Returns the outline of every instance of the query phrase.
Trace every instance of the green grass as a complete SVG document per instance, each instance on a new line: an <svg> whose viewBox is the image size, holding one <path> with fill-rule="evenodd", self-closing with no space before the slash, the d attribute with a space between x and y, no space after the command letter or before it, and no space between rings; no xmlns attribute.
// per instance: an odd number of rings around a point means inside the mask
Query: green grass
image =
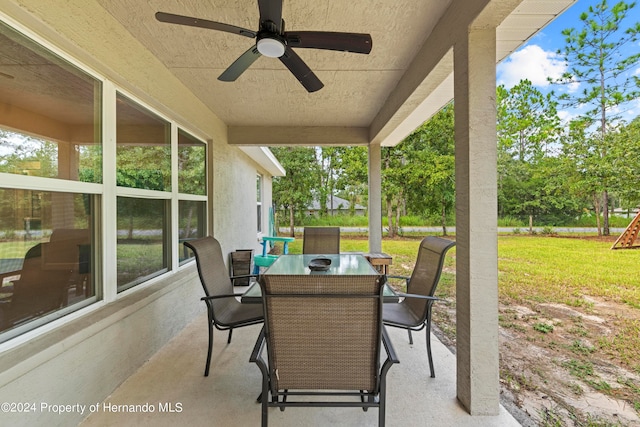
<svg viewBox="0 0 640 427"><path fill-rule="evenodd" d="M635 274L640 256L640 252L633 250L609 250L612 243L572 238L513 236L502 236L498 239L500 296L518 301L553 302L579 307L590 304L583 296L591 296L621 302L635 308L640 308L640 274Z"/></svg>

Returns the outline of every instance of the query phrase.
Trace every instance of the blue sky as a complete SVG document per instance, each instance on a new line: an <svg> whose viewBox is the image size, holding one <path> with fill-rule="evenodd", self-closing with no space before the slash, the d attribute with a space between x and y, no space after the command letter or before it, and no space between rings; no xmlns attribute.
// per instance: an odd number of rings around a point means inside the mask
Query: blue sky
<svg viewBox="0 0 640 427"><path fill-rule="evenodd" d="M547 77L557 77L567 68L561 57L556 54L557 50L563 48L565 44L561 31L571 27L579 29L583 26L578 16L590 6L598 3L602 0L579 0L561 15L535 35L523 46L499 64L497 68L497 84L503 84L508 88L512 87L522 79L528 79L540 90L545 93L551 90L558 92L565 90L582 90L577 84L572 87L563 87L548 84ZM634 118L640 114L640 100L636 100L620 110L621 117L628 121ZM640 20L640 3L631 10L622 25L625 29ZM579 114L580 110L563 110L559 112L562 119L569 119ZM627 51L631 53L640 52L640 43L627 47ZM640 63L631 72L640 75ZM609 0L609 6L615 4L619 0Z"/></svg>

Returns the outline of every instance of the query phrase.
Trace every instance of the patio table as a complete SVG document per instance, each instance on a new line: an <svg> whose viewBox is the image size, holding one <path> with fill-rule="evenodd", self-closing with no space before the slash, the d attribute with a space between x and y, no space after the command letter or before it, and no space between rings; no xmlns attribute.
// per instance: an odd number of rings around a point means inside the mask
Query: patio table
<svg viewBox="0 0 640 427"><path fill-rule="evenodd" d="M367 260L362 254L333 254L329 255L317 254L305 254L303 255L282 255L262 274L267 275L378 275L380 274ZM246 303L261 303L262 299L261 289L258 283L253 283L241 297L241 302ZM312 271L308 266L311 260L319 257L327 258L331 260L331 264L327 271ZM385 283L383 290L383 302L396 303L400 300L398 295Z"/></svg>

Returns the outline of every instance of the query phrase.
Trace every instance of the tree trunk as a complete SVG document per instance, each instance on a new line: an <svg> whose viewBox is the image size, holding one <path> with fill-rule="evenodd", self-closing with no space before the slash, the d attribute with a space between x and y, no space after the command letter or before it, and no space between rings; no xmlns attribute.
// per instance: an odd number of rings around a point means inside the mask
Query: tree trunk
<svg viewBox="0 0 640 427"><path fill-rule="evenodd" d="M293 237L294 237L295 232L294 227L295 222L294 219L294 210L292 205L290 205L289 208L289 214L290 232L290 236Z"/></svg>
<svg viewBox="0 0 640 427"><path fill-rule="evenodd" d="M191 237L192 229L192 225L193 207L189 207L188 213L183 233L183 238L187 239Z"/></svg>
<svg viewBox="0 0 640 427"><path fill-rule="evenodd" d="M446 213L445 204L443 200L441 207L441 218L442 234L443 236L447 236L446 221Z"/></svg>
<svg viewBox="0 0 640 427"><path fill-rule="evenodd" d="M533 234L533 215L529 215L529 233L532 234Z"/></svg>
<svg viewBox="0 0 640 427"><path fill-rule="evenodd" d="M131 240L133 239L134 221L133 215L132 213L129 217L129 224L128 235L128 239Z"/></svg>
<svg viewBox="0 0 640 427"><path fill-rule="evenodd" d="M602 232L600 220L600 200L597 194L595 195L594 196L594 204L596 216L596 222L598 234L598 236L602 236Z"/></svg>
<svg viewBox="0 0 640 427"><path fill-rule="evenodd" d="M603 192L603 197L602 195L603 201L603 235L605 236L609 236L610 234L609 219L609 210L608 195L608 191L605 189Z"/></svg>
<svg viewBox="0 0 640 427"><path fill-rule="evenodd" d="M395 231L393 225L393 211L392 202L391 200L387 200L387 208L388 228L388 236L391 237L395 237Z"/></svg>

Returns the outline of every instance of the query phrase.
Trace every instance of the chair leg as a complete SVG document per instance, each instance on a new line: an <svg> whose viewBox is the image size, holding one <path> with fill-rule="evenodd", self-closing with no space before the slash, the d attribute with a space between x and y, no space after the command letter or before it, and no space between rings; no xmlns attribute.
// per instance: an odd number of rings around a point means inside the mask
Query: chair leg
<svg viewBox="0 0 640 427"><path fill-rule="evenodd" d="M229 331L227 344L229 344L231 342L232 336L233 328L230 328Z"/></svg>
<svg viewBox="0 0 640 427"><path fill-rule="evenodd" d="M407 329L409 340L410 345L414 345L413 344L412 334L410 329Z"/></svg>
<svg viewBox="0 0 640 427"><path fill-rule="evenodd" d="M263 378L262 385L261 400L261 427L268 427L268 401L269 397L268 380L265 378ZM265 375L264 370L262 375Z"/></svg>
<svg viewBox="0 0 640 427"><path fill-rule="evenodd" d="M213 326L212 321L213 320L209 319L208 326L208 335L209 333L208 342L208 350L205 368L204 376L207 377L209 374L211 358L212 354L213 336Z"/></svg>
<svg viewBox="0 0 640 427"><path fill-rule="evenodd" d="M429 363L431 378L435 378L435 373L431 349L430 328L431 330L431 320L429 317L427 321L426 334L426 343Z"/></svg>
<svg viewBox="0 0 640 427"><path fill-rule="evenodd" d="M378 427L385 427L386 409L386 385L382 384L380 389L378 402L379 404L378 408L379 416Z"/></svg>

